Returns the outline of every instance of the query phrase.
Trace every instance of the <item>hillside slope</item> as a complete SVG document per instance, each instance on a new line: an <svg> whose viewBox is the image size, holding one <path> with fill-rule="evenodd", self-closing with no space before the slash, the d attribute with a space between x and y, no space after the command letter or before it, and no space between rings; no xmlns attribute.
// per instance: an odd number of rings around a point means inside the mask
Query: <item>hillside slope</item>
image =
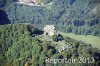
<svg viewBox="0 0 100 66"><path fill-rule="evenodd" d="M54 65L59 66L87 66L98 66L98 65L100 62L100 51L98 49L92 48L92 46L87 44L83 42L80 42L76 40L66 37L64 37L60 35L55 35L51 37L47 35L44 35L42 31L36 28L35 29L33 25L19 24L11 24L7 25L0 25L0 66L56 66ZM68 61L71 59L76 59L76 61L75 62L71 61ZM56 60L51 60L51 59L55 59ZM52 40L47 40L50 39ZM59 39L61 40L58 40ZM60 61L61 60L63 61Z"/></svg>
<svg viewBox="0 0 100 66"><path fill-rule="evenodd" d="M100 10L99 6L100 4L100 0L39 0L39 5L45 4L49 4L52 3L52 5L48 6L46 5L46 7L38 6L33 6L21 4L16 3L17 0L0 0L1 1L0 4L1 4L0 9L4 10L7 13L8 17L9 18L11 23L28 23L37 24L43 26L47 24L55 24L55 25L57 28L57 30L69 33L71 33L83 35L89 35L100 36Z"/></svg>

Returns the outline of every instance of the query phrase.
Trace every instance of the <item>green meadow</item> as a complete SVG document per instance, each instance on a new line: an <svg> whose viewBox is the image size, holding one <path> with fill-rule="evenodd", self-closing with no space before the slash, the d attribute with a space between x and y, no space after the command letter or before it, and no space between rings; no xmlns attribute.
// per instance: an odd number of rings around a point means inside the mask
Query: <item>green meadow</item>
<svg viewBox="0 0 100 66"><path fill-rule="evenodd" d="M84 42L92 45L94 47L92 48L96 48L100 49L100 37L98 37L90 35L84 36L86 35L78 35L70 33L66 33L58 31L58 33L63 34L61 35L66 36L74 39L79 41L80 40Z"/></svg>

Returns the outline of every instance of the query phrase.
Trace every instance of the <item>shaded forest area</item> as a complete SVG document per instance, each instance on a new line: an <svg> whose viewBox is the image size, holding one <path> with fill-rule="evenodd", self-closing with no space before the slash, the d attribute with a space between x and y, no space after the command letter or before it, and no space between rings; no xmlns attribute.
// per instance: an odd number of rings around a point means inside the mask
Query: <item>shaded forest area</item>
<svg viewBox="0 0 100 66"><path fill-rule="evenodd" d="M9 24L11 24L9 19L8 18L7 14L2 10L0 10L0 25Z"/></svg>

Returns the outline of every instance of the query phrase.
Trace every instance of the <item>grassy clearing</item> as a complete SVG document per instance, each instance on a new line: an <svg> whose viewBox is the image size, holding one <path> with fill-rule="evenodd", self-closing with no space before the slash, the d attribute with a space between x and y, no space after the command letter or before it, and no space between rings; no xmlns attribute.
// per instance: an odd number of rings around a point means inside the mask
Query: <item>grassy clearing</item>
<svg viewBox="0 0 100 66"><path fill-rule="evenodd" d="M95 48L96 48L100 49L100 37L93 36L91 35L85 36L81 35L77 35L70 33L69 34L67 33L62 32L58 31L58 33L63 34L61 35L65 36L75 39L79 41L80 40L86 43L90 44Z"/></svg>

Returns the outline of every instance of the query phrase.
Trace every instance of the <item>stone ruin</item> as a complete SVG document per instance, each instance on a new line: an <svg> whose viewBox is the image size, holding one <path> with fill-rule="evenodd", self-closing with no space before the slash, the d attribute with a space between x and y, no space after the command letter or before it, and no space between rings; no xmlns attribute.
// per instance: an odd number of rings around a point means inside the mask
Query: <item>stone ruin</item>
<svg viewBox="0 0 100 66"><path fill-rule="evenodd" d="M47 35L52 36L56 34L57 32L54 25L46 25L43 29L45 35Z"/></svg>

